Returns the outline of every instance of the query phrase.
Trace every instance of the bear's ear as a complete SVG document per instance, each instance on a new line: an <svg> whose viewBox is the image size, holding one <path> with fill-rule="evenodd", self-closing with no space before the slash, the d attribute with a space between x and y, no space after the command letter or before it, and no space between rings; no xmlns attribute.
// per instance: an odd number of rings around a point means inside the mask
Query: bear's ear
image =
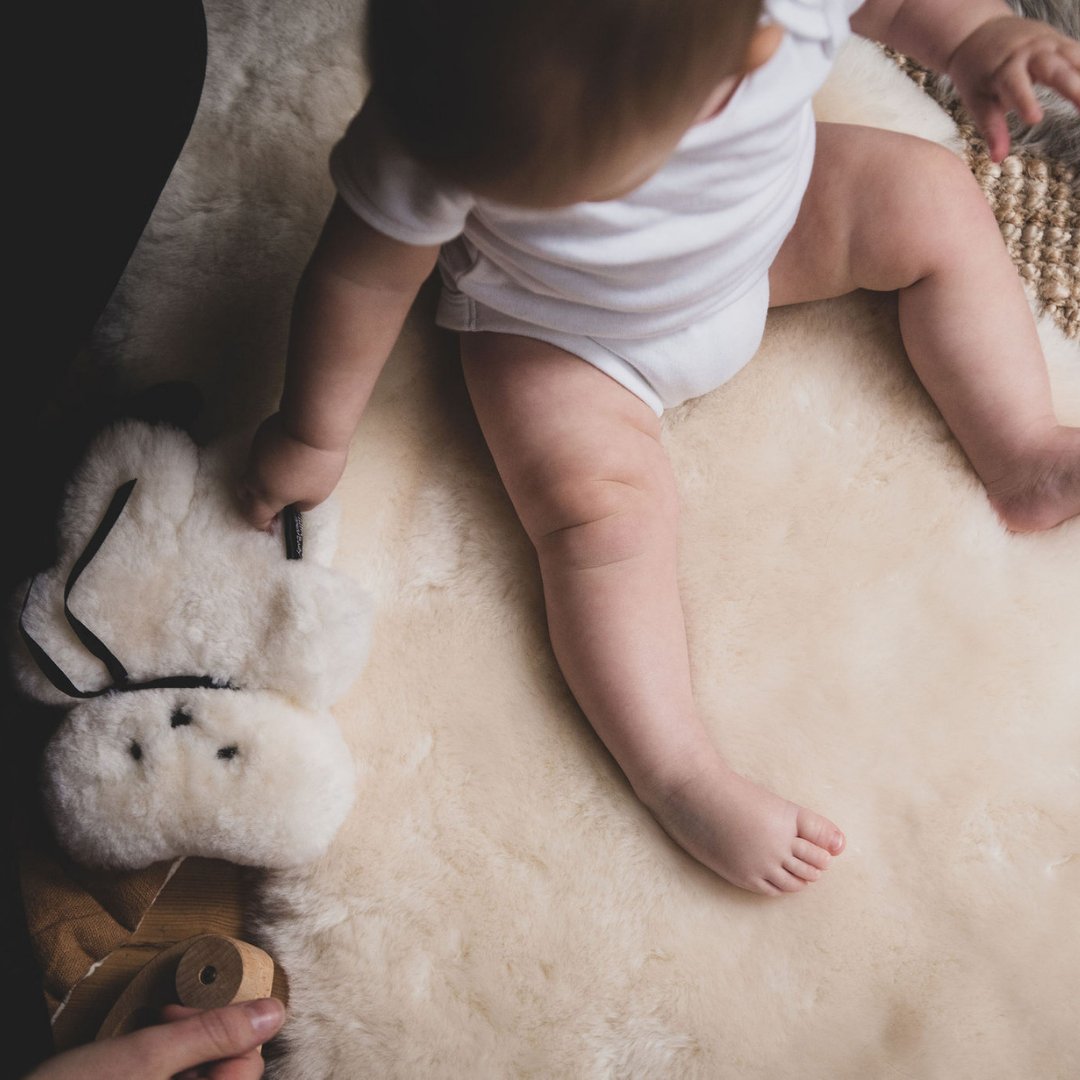
<svg viewBox="0 0 1080 1080"><path fill-rule="evenodd" d="M169 428L155 427L127 419L99 433L67 485L59 520L59 568L70 567L97 527L117 488L133 478L138 482L125 508L117 531L128 534L139 548L150 538L166 542L192 508L200 452L186 434ZM120 535L116 535L108 547L115 547Z"/></svg>
<svg viewBox="0 0 1080 1080"><path fill-rule="evenodd" d="M254 650L249 686L275 690L309 708L327 708L342 697L361 672L370 649L373 615L372 599L361 586L344 575L321 566L294 564L294 572L280 577L265 608L274 615L264 627L259 649Z"/></svg>
<svg viewBox="0 0 1080 1080"><path fill-rule="evenodd" d="M91 690L112 684L115 675L77 636L64 612L65 588L72 583L72 606L85 627L108 643L108 650L126 663L147 639L147 627L162 604L146 602L147 573L173 556L179 526L192 511L199 451L183 432L126 420L99 433L69 481L58 519L58 564L36 576L31 592L26 582L11 596L6 627L12 666L17 683L27 695L50 704L71 704L73 699L50 680L24 641L19 620L47 657L77 689Z"/></svg>
<svg viewBox="0 0 1080 1080"><path fill-rule="evenodd" d="M60 687L70 683L72 689L91 689L109 679L101 664L85 650L64 618L62 603L63 582L55 569L20 584L9 599L8 618L6 622L9 665L16 684L23 693L34 700L50 705L74 705L77 698ZM32 641L26 642L23 628Z"/></svg>

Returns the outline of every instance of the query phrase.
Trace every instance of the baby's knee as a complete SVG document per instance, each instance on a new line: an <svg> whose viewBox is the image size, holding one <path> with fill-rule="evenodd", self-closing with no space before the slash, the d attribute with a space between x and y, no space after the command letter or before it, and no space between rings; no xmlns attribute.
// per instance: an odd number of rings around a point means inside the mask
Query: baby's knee
<svg viewBox="0 0 1080 1080"><path fill-rule="evenodd" d="M913 143L915 149L906 165L898 174L908 189L908 199L913 205L908 217L912 224L917 220L922 223L923 230L932 236L952 235L967 228L973 215L981 221L993 220L993 215L975 178L968 166L962 159L941 145L917 138Z"/></svg>
<svg viewBox="0 0 1080 1080"><path fill-rule="evenodd" d="M983 238L998 234L993 215L975 179L964 161L942 146L913 136L895 141L877 163L878 190L867 227L859 230L863 252L855 251L855 262L878 270L871 281L859 282L866 287L888 289L911 284L928 276L955 257L961 257Z"/></svg>
<svg viewBox="0 0 1080 1080"><path fill-rule="evenodd" d="M605 564L625 560L673 535L679 507L672 469L661 446L656 442L654 447L642 446L623 456L603 455L592 461L552 460L550 467L537 473L530 482L528 508L519 508L523 522L541 558L554 557L577 566Z"/></svg>

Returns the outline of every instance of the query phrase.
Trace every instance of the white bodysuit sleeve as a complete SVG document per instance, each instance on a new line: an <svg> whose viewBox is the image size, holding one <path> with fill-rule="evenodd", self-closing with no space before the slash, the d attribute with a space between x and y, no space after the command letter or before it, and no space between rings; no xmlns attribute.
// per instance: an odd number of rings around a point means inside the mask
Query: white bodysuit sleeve
<svg viewBox="0 0 1080 1080"><path fill-rule="evenodd" d="M460 235L475 200L467 191L437 180L401 147L388 130L377 106L370 96L330 154L330 173L342 200L356 215L387 236L405 243L420 245L442 244Z"/></svg>
<svg viewBox="0 0 1080 1080"><path fill-rule="evenodd" d="M765 11L768 17L779 23L798 37L822 42L827 55L833 57L843 42L851 35L850 18L863 4L866 0L765 0Z"/></svg>

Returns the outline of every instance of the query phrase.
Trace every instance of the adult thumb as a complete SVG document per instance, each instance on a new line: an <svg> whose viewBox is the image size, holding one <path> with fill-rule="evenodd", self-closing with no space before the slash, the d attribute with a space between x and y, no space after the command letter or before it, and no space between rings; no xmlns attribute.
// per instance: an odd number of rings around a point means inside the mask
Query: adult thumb
<svg viewBox="0 0 1080 1080"><path fill-rule="evenodd" d="M137 1048L144 1065L143 1077L169 1077L187 1068L216 1060L238 1057L254 1049L272 1037L283 1024L286 1011L276 999L268 998L201 1012L186 1018L143 1029L130 1037L139 1044Z"/></svg>

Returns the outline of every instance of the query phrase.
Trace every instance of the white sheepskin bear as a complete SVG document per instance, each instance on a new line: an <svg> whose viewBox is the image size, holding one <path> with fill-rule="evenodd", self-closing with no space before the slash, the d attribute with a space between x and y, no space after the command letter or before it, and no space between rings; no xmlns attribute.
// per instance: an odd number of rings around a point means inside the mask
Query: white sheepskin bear
<svg viewBox="0 0 1080 1080"><path fill-rule="evenodd" d="M272 868L296 866L323 854L354 801L355 765L329 708L360 674L369 648L372 619L370 598L354 581L328 567L336 542L336 506L332 501L303 516L303 558L286 558L282 536L256 532L241 518L230 491L237 464L224 446L202 451L180 431L128 420L99 435L70 483L60 518L58 564L21 589L15 601L19 629L13 667L25 693L49 704L74 704L44 754L45 803L59 840L77 860L93 865L131 869L189 854Z"/></svg>

